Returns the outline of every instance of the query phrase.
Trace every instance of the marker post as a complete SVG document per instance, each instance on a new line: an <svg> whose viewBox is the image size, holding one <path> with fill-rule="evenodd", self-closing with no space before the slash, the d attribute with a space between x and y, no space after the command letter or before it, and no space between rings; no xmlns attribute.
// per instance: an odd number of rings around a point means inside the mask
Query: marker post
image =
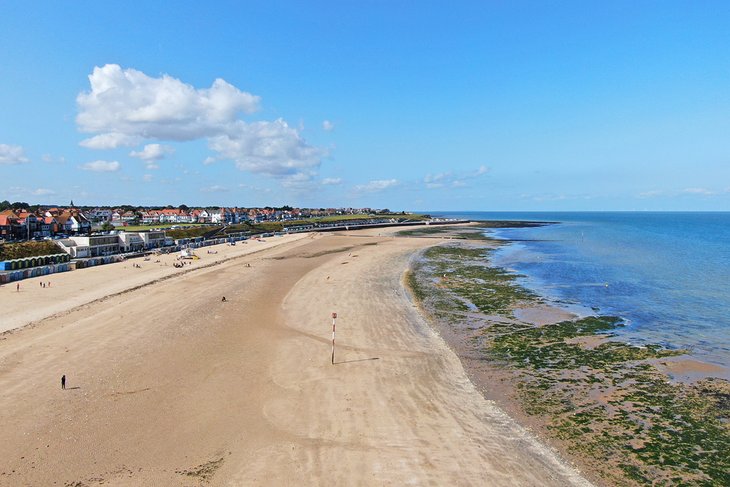
<svg viewBox="0 0 730 487"><path fill-rule="evenodd" d="M332 316L332 349L331 360L331 364L334 365L335 353L335 332L337 313L333 311Z"/></svg>

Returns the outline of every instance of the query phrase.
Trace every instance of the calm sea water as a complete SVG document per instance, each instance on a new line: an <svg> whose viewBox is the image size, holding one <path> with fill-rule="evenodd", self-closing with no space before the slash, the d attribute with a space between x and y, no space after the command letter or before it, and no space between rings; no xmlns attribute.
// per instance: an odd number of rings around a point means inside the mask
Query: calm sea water
<svg viewBox="0 0 730 487"><path fill-rule="evenodd" d="M629 326L620 331L622 338L633 343L659 343L672 348L687 348L700 360L730 368L730 212L703 213L693 212L600 212L519 213L505 212L430 212L435 215L485 220L518 220L553 221L559 224L536 228L490 230L492 236L516 241L496 252L495 263L525 275L522 284L556 302L585 314L597 313L615 315L625 319Z"/></svg>

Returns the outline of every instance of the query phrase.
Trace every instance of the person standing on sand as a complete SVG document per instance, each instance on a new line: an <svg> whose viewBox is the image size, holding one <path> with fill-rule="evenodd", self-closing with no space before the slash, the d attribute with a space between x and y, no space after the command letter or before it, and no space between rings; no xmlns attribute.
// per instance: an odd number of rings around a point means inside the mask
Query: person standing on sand
<svg viewBox="0 0 730 487"><path fill-rule="evenodd" d="M16 285L16 292L19 292L20 285L18 282Z"/></svg>
<svg viewBox="0 0 730 487"><path fill-rule="evenodd" d="M62 390L65 390L67 388L65 387L66 381L66 377L64 373L61 378L61 386Z"/></svg>

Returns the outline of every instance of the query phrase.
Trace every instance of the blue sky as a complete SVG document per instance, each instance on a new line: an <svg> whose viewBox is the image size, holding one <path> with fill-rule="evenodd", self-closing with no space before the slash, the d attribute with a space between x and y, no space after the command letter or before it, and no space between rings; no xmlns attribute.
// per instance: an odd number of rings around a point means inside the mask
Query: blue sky
<svg viewBox="0 0 730 487"><path fill-rule="evenodd" d="M0 199L35 203L124 204L367 206L414 210L730 210L730 2L273 2L134 2L3 2L0 12Z"/></svg>

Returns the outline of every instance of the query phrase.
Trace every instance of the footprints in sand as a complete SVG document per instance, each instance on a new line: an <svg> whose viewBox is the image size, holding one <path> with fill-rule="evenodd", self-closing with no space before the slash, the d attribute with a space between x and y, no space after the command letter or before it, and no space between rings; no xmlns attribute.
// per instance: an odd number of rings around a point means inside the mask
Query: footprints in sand
<svg viewBox="0 0 730 487"><path fill-rule="evenodd" d="M152 388L147 387L142 389L129 391L123 391L115 392L111 394L112 397L119 396L135 394L147 391L148 391Z"/></svg>
<svg viewBox="0 0 730 487"><path fill-rule="evenodd" d="M176 470L175 473L186 476L196 478L204 482L210 482L215 473L221 466L225 458L221 457L216 459L186 470Z"/></svg>
<svg viewBox="0 0 730 487"><path fill-rule="evenodd" d="M96 485L101 485L109 483L114 485L122 483L125 485L138 474L142 473L144 470L141 466L135 470L123 464L120 468L80 480L76 480L63 483L64 487L88 487ZM220 456L202 464L186 469L179 469L174 471L175 474L188 478L187 482L179 479L181 485L186 485L191 480L196 481L196 485L209 484L217 471L221 467L224 461L224 457ZM172 475L167 470L161 469L162 477Z"/></svg>

